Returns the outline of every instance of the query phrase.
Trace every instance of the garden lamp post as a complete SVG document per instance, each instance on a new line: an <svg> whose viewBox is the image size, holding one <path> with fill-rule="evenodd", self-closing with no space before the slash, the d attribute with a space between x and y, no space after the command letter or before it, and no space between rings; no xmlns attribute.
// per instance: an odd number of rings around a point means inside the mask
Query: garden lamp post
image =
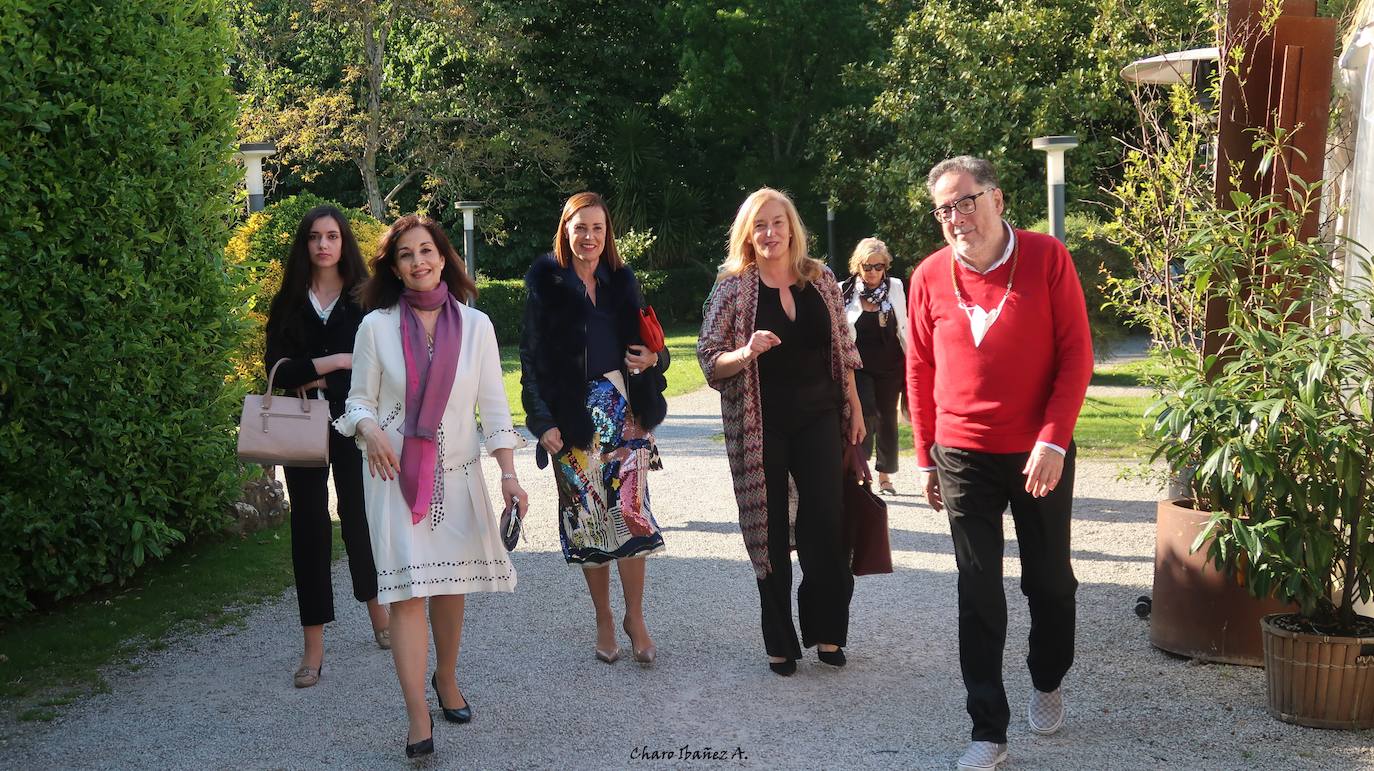
<svg viewBox="0 0 1374 771"><path fill-rule="evenodd" d="M464 245L464 256L469 277L475 283L477 279L475 260L475 212L483 206L482 202L474 201L459 201L454 205L463 213Z"/></svg>
<svg viewBox="0 0 1374 771"><path fill-rule="evenodd" d="M1046 152L1047 156L1046 177L1047 181L1048 215L1052 235L1062 243L1065 239L1064 211L1065 207L1065 152L1078 146L1077 137L1070 135L1058 135L1033 138L1032 145L1034 149Z"/></svg>
<svg viewBox="0 0 1374 771"><path fill-rule="evenodd" d="M274 154L278 150L273 143L245 143L240 145L235 157L243 161L245 166L245 179L248 196L248 210L249 214L262 210L265 204L262 170L262 160Z"/></svg>

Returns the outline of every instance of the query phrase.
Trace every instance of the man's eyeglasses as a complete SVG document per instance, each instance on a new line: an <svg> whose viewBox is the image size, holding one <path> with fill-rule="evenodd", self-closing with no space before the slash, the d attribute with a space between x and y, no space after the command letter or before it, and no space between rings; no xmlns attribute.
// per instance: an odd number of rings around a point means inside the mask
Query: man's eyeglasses
<svg viewBox="0 0 1374 771"><path fill-rule="evenodd" d="M873 272L878 271L878 272L886 270L887 266L886 264L864 264L860 266L863 272Z"/></svg>
<svg viewBox="0 0 1374 771"><path fill-rule="evenodd" d="M933 208L930 213L941 223L947 223L952 220L954 210L963 215L972 215L976 210L976 200L983 195L997 188L991 187L982 191L962 197L949 204Z"/></svg>

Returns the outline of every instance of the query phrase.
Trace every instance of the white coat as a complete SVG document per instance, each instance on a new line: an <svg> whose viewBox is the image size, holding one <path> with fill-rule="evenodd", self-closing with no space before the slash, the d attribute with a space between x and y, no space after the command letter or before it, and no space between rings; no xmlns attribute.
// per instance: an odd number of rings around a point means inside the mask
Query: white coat
<svg viewBox="0 0 1374 771"><path fill-rule="evenodd" d="M379 602L387 603L416 597L484 591L514 591L516 576L498 532L497 516L490 502L480 460L480 445L484 442L488 451L525 447L527 441L514 429L504 389L497 340L489 317L477 310L461 305L461 347L454 383L438 429L438 456L443 474L437 475L434 501L424 519L414 525L397 480L384 480L364 471L365 506L378 576ZM343 413L333 424L343 436L356 436L358 423L367 417L377 422L399 456L405 417L405 364L401 341L399 308L372 310L361 322L354 345L351 389ZM357 436L358 448L365 453L366 441Z"/></svg>

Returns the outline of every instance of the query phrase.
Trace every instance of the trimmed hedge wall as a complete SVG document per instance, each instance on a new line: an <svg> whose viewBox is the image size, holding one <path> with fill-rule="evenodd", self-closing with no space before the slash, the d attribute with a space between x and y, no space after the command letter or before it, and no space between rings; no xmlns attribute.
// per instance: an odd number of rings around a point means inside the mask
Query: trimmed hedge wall
<svg viewBox="0 0 1374 771"><path fill-rule="evenodd" d="M715 271L705 266L664 270L637 270L636 274L646 298L663 324L687 324L700 322L703 304L714 282ZM479 278L476 307L492 318L500 345L517 345L521 334L525 296L523 279L493 279Z"/></svg>
<svg viewBox="0 0 1374 771"><path fill-rule="evenodd" d="M233 432L240 405L222 392L238 327L232 319L232 293L221 262L237 169L232 162L234 99L225 71L230 39L220 3L192 0L61 1L0 6L0 194L0 472L0 618L125 577L184 537L220 528L240 481Z"/></svg>

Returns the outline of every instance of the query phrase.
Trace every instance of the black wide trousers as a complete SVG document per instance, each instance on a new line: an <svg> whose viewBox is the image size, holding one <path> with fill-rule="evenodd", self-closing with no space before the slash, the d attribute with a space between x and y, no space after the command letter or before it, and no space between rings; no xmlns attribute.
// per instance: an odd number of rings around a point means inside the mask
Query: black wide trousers
<svg viewBox="0 0 1374 771"><path fill-rule="evenodd" d="M958 626L961 669L967 693L967 709L973 721L972 740L1005 743L1010 711L1001 673L1007 626L1007 607L1003 581L1003 514L1009 504L1016 530L1022 570L1021 590L1028 600L1031 624L1027 662L1034 688L1046 692L1056 690L1072 664L1074 649L1076 579L1070 561L1070 535L1076 448L1070 444L1059 484L1047 497L1035 498L1025 491L1023 469L1030 453L994 454L936 446L931 451L950 524L958 570Z"/></svg>
<svg viewBox="0 0 1374 771"><path fill-rule="evenodd" d="M898 437L898 403L900 395L905 387L905 375L901 370L873 375L861 369L854 372L856 388L863 409L865 424L867 431L861 443L864 461L870 459L876 446L877 457L875 469L881 473L894 473L898 471L899 442Z"/></svg>
<svg viewBox="0 0 1374 771"><path fill-rule="evenodd" d="M767 655L795 660L801 658L801 648L823 643L845 646L853 584L843 513L841 418L838 410L829 410L774 427L765 424L763 435L763 456L768 512L768 549L772 571L758 583L762 609L762 627ZM801 645L792 621L788 478L790 474L797 488L796 549L802 577L796 596L801 630Z"/></svg>
<svg viewBox="0 0 1374 771"><path fill-rule="evenodd" d="M360 602L376 599L378 592L377 573L374 562L364 504L362 456L354 440L340 435L330 427L330 468L284 467L285 480L291 503L290 512L293 566L302 626L315 626L335 620L331 571L333 529L328 508L328 476L332 468L343 542L346 550L355 598Z"/></svg>

